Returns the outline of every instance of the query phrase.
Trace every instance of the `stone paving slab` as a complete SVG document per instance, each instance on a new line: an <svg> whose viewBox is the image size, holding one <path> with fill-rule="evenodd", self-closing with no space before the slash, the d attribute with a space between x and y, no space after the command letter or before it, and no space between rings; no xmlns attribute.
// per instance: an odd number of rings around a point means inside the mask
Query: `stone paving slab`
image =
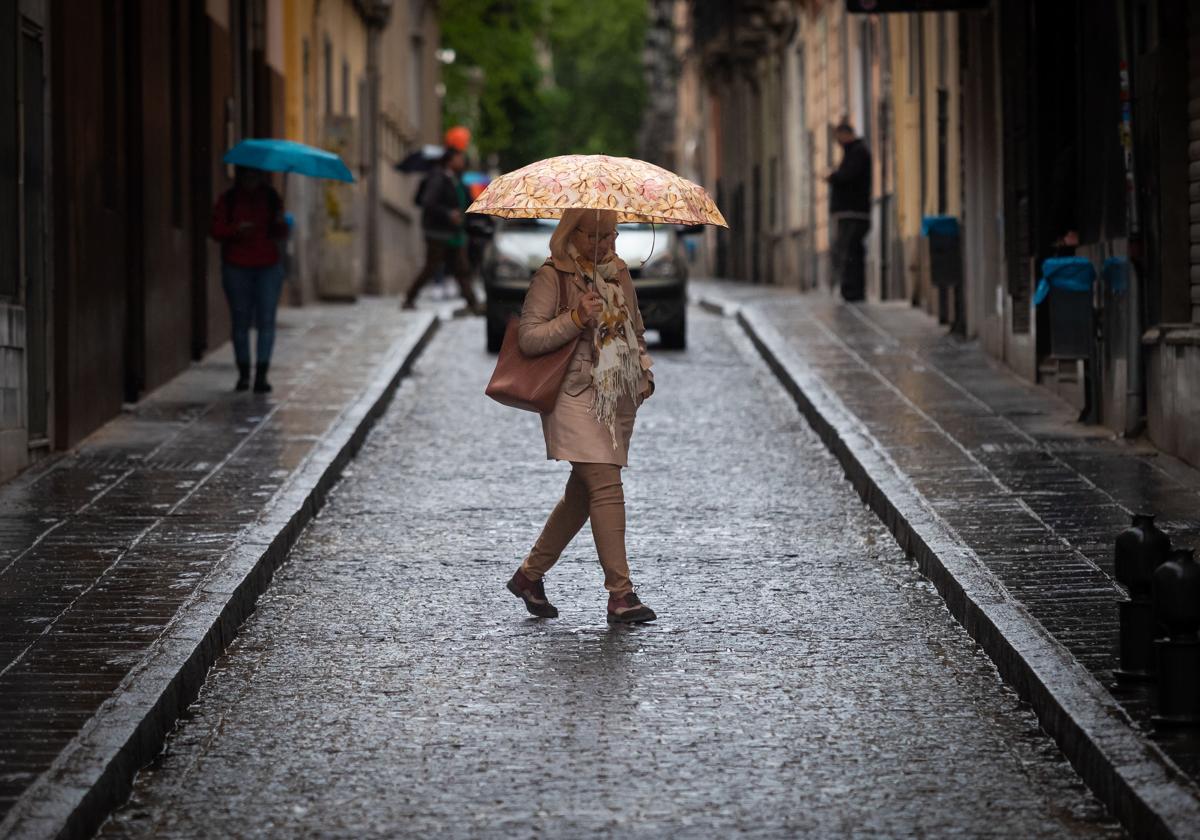
<svg viewBox="0 0 1200 840"><path fill-rule="evenodd" d="M392 301L282 311L272 378L276 391L266 396L232 392L235 370L226 348L197 364L61 457L0 487L0 837L39 837L88 835L113 805L125 797L134 773L160 749L164 736L196 693L210 664L230 640L282 559L436 327L435 315L399 313Z"/></svg>
<svg viewBox="0 0 1200 840"><path fill-rule="evenodd" d="M1150 721L1154 700L1149 688L1120 686L1113 681L1117 627L1115 601L1123 593L1112 579L1112 541L1135 509L1157 512L1178 545L1200 543L1200 472L1142 443L1117 440L1108 431L1075 423L1072 409L1054 396L1024 382L991 360L977 345L949 337L927 317L903 304L844 306L821 294L802 296L767 287L698 282L692 292L709 309L736 316L864 495L939 588L955 613L990 652L1009 681L1033 701L1042 720L1080 772L1136 835L1200 836L1200 741L1194 733L1154 731Z"/></svg>

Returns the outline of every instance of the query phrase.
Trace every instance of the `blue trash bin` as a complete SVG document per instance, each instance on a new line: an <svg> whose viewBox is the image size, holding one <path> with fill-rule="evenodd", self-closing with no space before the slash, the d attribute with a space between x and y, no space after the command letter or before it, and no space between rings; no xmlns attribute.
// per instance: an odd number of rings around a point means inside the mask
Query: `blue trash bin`
<svg viewBox="0 0 1200 840"><path fill-rule="evenodd" d="M1094 351L1094 334L1093 287L1096 277L1095 268L1088 259L1080 257L1057 257L1044 260L1042 277L1038 283L1034 298L1035 306L1049 301L1050 356L1059 359L1090 359Z"/></svg>
<svg viewBox="0 0 1200 840"><path fill-rule="evenodd" d="M953 331L962 332L965 327L963 299L963 262L959 222L955 216L923 216L921 227L921 235L927 239L930 265L930 278L938 293L938 314L940 323L951 323ZM953 312L950 311L950 295L953 289Z"/></svg>
<svg viewBox="0 0 1200 840"><path fill-rule="evenodd" d="M935 286L942 288L961 287L963 276L960 230L957 218L952 216L927 216L922 219L921 231L923 236L929 240L931 279Z"/></svg>

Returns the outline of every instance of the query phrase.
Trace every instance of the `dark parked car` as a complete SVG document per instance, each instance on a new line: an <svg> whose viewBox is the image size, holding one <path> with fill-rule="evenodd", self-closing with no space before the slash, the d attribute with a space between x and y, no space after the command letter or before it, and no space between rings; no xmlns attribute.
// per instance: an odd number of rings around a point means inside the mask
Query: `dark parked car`
<svg viewBox="0 0 1200 840"><path fill-rule="evenodd" d="M683 231L674 226L641 224L623 224L618 227L617 252L629 266L646 328L656 330L664 347L678 349L686 347L686 297L687 265L682 240ZM549 253L549 241L557 222L553 220L513 219L501 221L483 259L482 271L487 297L487 345L490 352L499 351L508 319L519 314L532 275L545 261Z"/></svg>

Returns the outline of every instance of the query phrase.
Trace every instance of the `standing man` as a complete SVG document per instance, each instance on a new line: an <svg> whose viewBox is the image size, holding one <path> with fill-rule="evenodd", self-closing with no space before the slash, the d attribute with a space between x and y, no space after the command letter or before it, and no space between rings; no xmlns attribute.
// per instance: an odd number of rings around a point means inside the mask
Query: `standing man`
<svg viewBox="0 0 1200 840"><path fill-rule="evenodd" d="M832 254L834 271L843 300L851 302L863 300L865 292L865 253L864 240L870 228L872 164L870 152L862 139L858 138L847 120L843 119L835 129L835 137L843 149L841 164L827 178L831 188L830 211L836 234Z"/></svg>
<svg viewBox="0 0 1200 840"><path fill-rule="evenodd" d="M421 189L422 222L426 247L426 263L409 288L403 304L404 309L415 309L415 301L422 288L444 266L454 274L462 294L472 312L479 313L479 306L472 289L466 248L465 211L468 206L466 189L460 179L465 167L465 155L460 149L450 148L444 154L439 167L432 171Z"/></svg>

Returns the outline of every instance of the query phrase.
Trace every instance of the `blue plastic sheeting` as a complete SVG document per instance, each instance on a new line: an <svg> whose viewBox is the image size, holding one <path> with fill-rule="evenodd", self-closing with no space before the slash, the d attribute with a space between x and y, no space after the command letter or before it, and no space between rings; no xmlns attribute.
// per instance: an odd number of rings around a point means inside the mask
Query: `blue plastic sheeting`
<svg viewBox="0 0 1200 840"><path fill-rule="evenodd" d="M1123 294L1127 291L1130 266L1128 260L1123 257L1109 257L1103 262L1102 271L1107 286L1110 292L1118 295Z"/></svg>
<svg viewBox="0 0 1200 840"><path fill-rule="evenodd" d="M1073 292L1090 292L1095 281L1096 273L1092 264L1088 259L1080 257L1062 257L1046 259L1043 265L1043 277L1039 280L1034 297L1034 305L1040 305L1049 294L1051 288Z"/></svg>
<svg viewBox="0 0 1200 840"><path fill-rule="evenodd" d="M953 216L936 215L923 217L921 224L921 237L928 237L932 235L951 237L959 237L959 224L957 218Z"/></svg>

